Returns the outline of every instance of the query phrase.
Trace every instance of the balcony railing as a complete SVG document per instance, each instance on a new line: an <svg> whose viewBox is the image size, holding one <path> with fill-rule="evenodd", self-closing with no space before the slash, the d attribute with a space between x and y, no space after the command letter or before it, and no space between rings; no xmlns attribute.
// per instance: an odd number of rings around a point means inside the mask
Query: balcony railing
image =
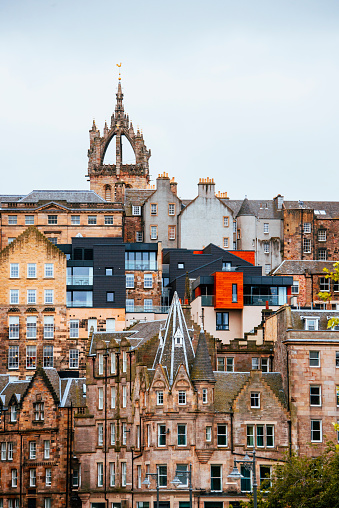
<svg viewBox="0 0 339 508"><path fill-rule="evenodd" d="M68 276L67 279L67 285L81 286L88 285L93 285L93 276Z"/></svg>
<svg viewBox="0 0 339 508"><path fill-rule="evenodd" d="M214 295L201 295L201 306L214 306Z"/></svg>
<svg viewBox="0 0 339 508"><path fill-rule="evenodd" d="M149 307L139 306L135 306L133 307L126 307L126 313L159 313L163 314L168 313L169 307L170 306L155 306Z"/></svg>
<svg viewBox="0 0 339 508"><path fill-rule="evenodd" d="M244 295L244 305L263 306L267 305L266 304L267 301L269 305L274 306L279 306L283 305L287 303L287 296L285 295Z"/></svg>
<svg viewBox="0 0 339 508"><path fill-rule="evenodd" d="M142 271L149 270L157 270L157 263L154 261L140 261L126 260L125 263L125 269L128 270L138 270Z"/></svg>

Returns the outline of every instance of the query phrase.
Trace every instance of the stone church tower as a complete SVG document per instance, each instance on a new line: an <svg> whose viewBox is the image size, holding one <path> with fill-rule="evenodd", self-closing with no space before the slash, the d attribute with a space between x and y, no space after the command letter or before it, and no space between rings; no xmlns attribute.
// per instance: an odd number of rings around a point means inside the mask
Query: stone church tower
<svg viewBox="0 0 339 508"><path fill-rule="evenodd" d="M129 120L129 116L124 113L123 96L120 78L119 79L116 105L115 111L112 115L110 129L105 121L103 132L103 136L100 136L100 130L98 130L94 120L90 134L90 147L88 153L89 160L88 167L88 176L90 180L90 189L94 191L109 202L122 202L124 198L124 192L126 187L138 188L146 189L150 179L149 174L149 159L151 155L151 151L146 148L144 141L143 136L139 129L135 132L132 124ZM122 151L122 138L124 135L131 145L135 156L135 164L123 164ZM116 164L104 164L104 160L107 149L115 136L116 147Z"/></svg>

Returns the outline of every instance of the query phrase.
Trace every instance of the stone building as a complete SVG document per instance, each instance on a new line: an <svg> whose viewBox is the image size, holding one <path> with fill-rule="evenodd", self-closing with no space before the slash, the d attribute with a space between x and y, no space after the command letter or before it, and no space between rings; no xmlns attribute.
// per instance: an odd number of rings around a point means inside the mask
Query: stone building
<svg viewBox="0 0 339 508"><path fill-rule="evenodd" d="M155 478L150 477L150 489L142 482L150 474L158 477L161 508L184 508L189 506L188 476L192 469L193 507L218 508L239 505L239 500L246 499L246 492L252 489L250 476L243 469L244 477L240 485L227 478L232 469L234 458L241 458L256 445L258 450L257 475L261 482L270 475L273 464L282 459L284 452L289 449L288 413L280 375L276 373L248 372L217 372L213 370L210 355L214 343L208 344L203 330L197 334L188 328L177 295L175 295L166 321L137 324L134 329L121 333L110 334L100 333L92 334L89 352L86 413L75 418L75 453L81 466L81 482L77 491L84 508L104 508L106 501L115 508L129 507L146 508L154 505L156 498ZM175 488L171 482L178 473L184 476L181 487Z"/></svg>
<svg viewBox="0 0 339 508"><path fill-rule="evenodd" d="M54 244L70 243L72 238L77 236L90 237L100 236L111 237L121 237L123 233L123 203L110 203L92 191L44 191L38 190L23 196L0 196L0 249L4 248L25 230L28 226L33 225L37 228Z"/></svg>
<svg viewBox="0 0 339 508"><path fill-rule="evenodd" d="M61 379L55 369L38 367L31 381L12 381L8 375L0 375L0 407L1 411L0 430L0 461L1 465L0 502L5 508L63 508L67 506L77 506L77 496L72 494L72 473L75 485L78 478L78 466L73 458L74 445L73 440L74 413L82 412L86 403L85 379Z"/></svg>
<svg viewBox="0 0 339 508"><path fill-rule="evenodd" d="M274 370L280 372L282 376L284 391L287 395L288 405L291 416L291 441L293 450L303 455L314 456L324 451L327 446L327 441L338 442L338 435L333 426L338 420L339 394L339 334L337 330L327 329L327 321L332 317L338 317L338 311L306 309L292 309L288 306L284 306L274 314L267 318L265 325L265 338L275 343L274 362Z"/></svg>
<svg viewBox="0 0 339 508"><path fill-rule="evenodd" d="M144 141L142 132L138 128L136 134L132 124L129 120L129 116L124 113L123 96L120 79L119 77L118 90L116 97L116 102L115 111L111 117L110 127L105 123L102 137L94 121L90 133L90 147L88 153L88 175L91 189L108 202L124 202L124 197L125 189L129 187L145 189L150 180L149 171L149 159L152 153L146 147ZM133 150L135 158L135 162L131 164L125 164L123 158L123 141L125 139L129 142ZM115 164L109 164L105 163L105 155L110 144L113 140L115 137Z"/></svg>

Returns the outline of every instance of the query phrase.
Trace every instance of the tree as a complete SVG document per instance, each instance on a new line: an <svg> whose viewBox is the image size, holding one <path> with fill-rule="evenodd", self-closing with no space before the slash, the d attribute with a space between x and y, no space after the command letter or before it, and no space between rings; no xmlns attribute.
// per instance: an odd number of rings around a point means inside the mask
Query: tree
<svg viewBox="0 0 339 508"><path fill-rule="evenodd" d="M317 457L301 457L294 455L289 456L284 464L277 465L274 469L271 486L268 490L264 485L258 493L258 508L339 508L339 453L335 444L329 443L326 451ZM242 507L253 508L253 499L250 495L250 501L246 503L242 503Z"/></svg>
<svg viewBox="0 0 339 508"><path fill-rule="evenodd" d="M327 267L323 268L323 272L326 274L325 277L326 279L330 279L334 282L338 282L339 280L339 262L335 262L333 265L334 271L330 271ZM330 292L324 291L326 292L319 292L318 294L319 298L325 302L326 302L330 301L331 297L332 296ZM331 318L328 322L327 328L332 328L339 325L339 318Z"/></svg>

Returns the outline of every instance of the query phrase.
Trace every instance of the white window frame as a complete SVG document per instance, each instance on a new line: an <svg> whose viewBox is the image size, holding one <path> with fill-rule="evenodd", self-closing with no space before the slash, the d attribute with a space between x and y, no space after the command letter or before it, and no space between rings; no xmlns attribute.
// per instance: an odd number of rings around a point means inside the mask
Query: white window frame
<svg viewBox="0 0 339 508"><path fill-rule="evenodd" d="M223 227L229 227L229 216L224 216L223 219Z"/></svg>
<svg viewBox="0 0 339 508"><path fill-rule="evenodd" d="M217 424L217 446L220 447L227 447L228 445L228 432L227 425L223 423L221 424ZM220 441L225 439L225 443L219 443L219 438L220 436ZM221 432L221 429L224 428L225 432Z"/></svg>
<svg viewBox="0 0 339 508"><path fill-rule="evenodd" d="M45 315L44 318L44 339L53 339L54 337L54 316L49 315Z"/></svg>
<svg viewBox="0 0 339 508"><path fill-rule="evenodd" d="M79 367L79 350L77 349L70 349L69 352L69 368L76 369L80 368Z"/></svg>
<svg viewBox="0 0 339 508"><path fill-rule="evenodd" d="M158 214L158 205L155 203L151 203L150 206L150 215L153 216L157 216Z"/></svg>
<svg viewBox="0 0 339 508"><path fill-rule="evenodd" d="M37 347L33 345L29 345L27 346L26 347L26 369L28 369L32 370L36 369L37 361Z"/></svg>
<svg viewBox="0 0 339 508"><path fill-rule="evenodd" d="M127 407L127 387L128 386L124 385L122 387L122 407L125 408Z"/></svg>
<svg viewBox="0 0 339 508"><path fill-rule="evenodd" d="M37 292L36 289L28 289L27 292L27 303L28 305L35 304L37 303L36 296Z"/></svg>
<svg viewBox="0 0 339 508"><path fill-rule="evenodd" d="M144 288L148 288L149 289L153 288L153 274L145 273L144 274Z"/></svg>
<svg viewBox="0 0 339 508"><path fill-rule="evenodd" d="M157 400L157 405L163 405L164 401L164 394L162 390L158 390L157 392L156 390Z"/></svg>
<svg viewBox="0 0 339 508"><path fill-rule="evenodd" d="M8 369L11 370L17 370L19 367L19 346L9 346L8 353Z"/></svg>
<svg viewBox="0 0 339 508"><path fill-rule="evenodd" d="M50 457L50 440L44 440L44 459L49 459Z"/></svg>
<svg viewBox="0 0 339 508"><path fill-rule="evenodd" d="M175 216L175 203L169 203L168 206L168 215L171 216Z"/></svg>
<svg viewBox="0 0 339 508"><path fill-rule="evenodd" d="M207 404L208 402L208 392L207 388L203 388L202 393L202 400L203 404Z"/></svg>
<svg viewBox="0 0 339 508"><path fill-rule="evenodd" d="M97 216L95 215L89 215L88 218L88 225L97 225Z"/></svg>
<svg viewBox="0 0 339 508"><path fill-rule="evenodd" d="M69 332L70 338L79 338L79 320L77 319L71 319L69 323Z"/></svg>
<svg viewBox="0 0 339 508"><path fill-rule="evenodd" d="M263 243L264 248L264 252L265 254L269 254L270 252L270 243L266 241L266 242Z"/></svg>
<svg viewBox="0 0 339 508"><path fill-rule="evenodd" d="M111 388L111 409L115 409L116 407L116 388L117 387L113 386Z"/></svg>
<svg viewBox="0 0 339 508"><path fill-rule="evenodd" d="M104 402L104 396L103 387L98 387L98 410L103 410Z"/></svg>
<svg viewBox="0 0 339 508"><path fill-rule="evenodd" d="M315 385L311 384L309 388L310 404L310 406L315 407L321 407L322 405L322 400L321 385ZM312 403L311 401L312 397L317 397L319 401L319 403L317 404ZM313 391L317 391L319 393L312 393L312 389Z"/></svg>
<svg viewBox="0 0 339 508"><path fill-rule="evenodd" d="M20 327L20 325L19 316L14 316L10 315L9 318L9 339L19 339Z"/></svg>
<svg viewBox="0 0 339 508"><path fill-rule="evenodd" d="M132 215L135 216L141 216L141 206L139 205L132 205Z"/></svg>
<svg viewBox="0 0 339 508"><path fill-rule="evenodd" d="M185 390L179 390L178 393L178 404L181 405L186 405L187 403L187 395Z"/></svg>
<svg viewBox="0 0 339 508"><path fill-rule="evenodd" d="M303 223L303 232L304 234L308 234L311 233L311 223L307 222L308 223Z"/></svg>
<svg viewBox="0 0 339 508"><path fill-rule="evenodd" d="M269 223L264 223L263 228L264 235L265 234L269 234Z"/></svg>
<svg viewBox="0 0 339 508"><path fill-rule="evenodd" d="M71 215L71 225L80 225L80 215Z"/></svg>
<svg viewBox="0 0 339 508"><path fill-rule="evenodd" d="M20 270L19 263L10 263L10 278L19 278L20 276Z"/></svg>
<svg viewBox="0 0 339 508"><path fill-rule="evenodd" d="M157 425L158 435L158 447L166 447L167 441L167 433L166 425L162 423ZM164 439L164 443L163 444L161 443L162 439Z"/></svg>
<svg viewBox="0 0 339 508"><path fill-rule="evenodd" d="M52 483L52 472L51 468L46 468L45 471L45 485L46 487L50 487Z"/></svg>
<svg viewBox="0 0 339 508"><path fill-rule="evenodd" d="M260 407L260 392L251 392L250 398L251 402L251 408L254 408L259 409Z"/></svg>
<svg viewBox="0 0 339 508"><path fill-rule="evenodd" d="M11 472L11 487L13 488L17 488L17 484L18 476L17 469L12 469Z"/></svg>
<svg viewBox="0 0 339 508"><path fill-rule="evenodd" d="M291 288L291 294L294 295L299 294L299 280L293 280L293 284Z"/></svg>
<svg viewBox="0 0 339 508"><path fill-rule="evenodd" d="M104 478L103 473L104 475L103 468L103 464L102 462L98 462L97 465L97 487L103 487L103 482Z"/></svg>
<svg viewBox="0 0 339 508"><path fill-rule="evenodd" d="M44 278L54 278L54 264L52 263L45 263L44 266Z"/></svg>
<svg viewBox="0 0 339 508"><path fill-rule="evenodd" d="M103 446L104 438L104 428L103 423L98 423L98 445L99 447Z"/></svg>
<svg viewBox="0 0 339 508"><path fill-rule="evenodd" d="M34 215L25 215L25 225L34 225Z"/></svg>
<svg viewBox="0 0 339 508"><path fill-rule="evenodd" d="M109 468L110 482L110 487L114 487L115 485L115 462L110 462Z"/></svg>
<svg viewBox="0 0 339 508"><path fill-rule="evenodd" d="M115 423L111 423L110 426L110 442L113 447L116 443L116 428Z"/></svg>
<svg viewBox="0 0 339 508"><path fill-rule="evenodd" d="M126 487L127 483L127 466L126 462L121 462L121 487Z"/></svg>
<svg viewBox="0 0 339 508"><path fill-rule="evenodd" d="M44 304L51 305L55 304L54 303L54 290L52 289L45 289L44 292Z"/></svg>
<svg viewBox="0 0 339 508"><path fill-rule="evenodd" d="M10 304L13 305L18 305L20 301L20 294L18 289L11 289L10 292Z"/></svg>
<svg viewBox="0 0 339 508"><path fill-rule="evenodd" d="M131 289L135 288L134 287L134 274L128 273L126 275L126 288Z"/></svg>
<svg viewBox="0 0 339 508"><path fill-rule="evenodd" d="M153 240L157 240L158 236L158 227L155 225L151 225L150 228L150 239Z"/></svg>
<svg viewBox="0 0 339 508"><path fill-rule="evenodd" d="M311 442L320 443L321 443L323 439L322 432L322 420L318 419L311 419ZM313 427L315 422L319 422L320 423L320 427L319 431L317 428L316 431ZM320 439L314 439L314 433L316 432L320 432Z"/></svg>
<svg viewBox="0 0 339 508"><path fill-rule="evenodd" d="M318 232L318 242L326 242L326 238L327 236L326 234L326 230L324 229L319 229Z"/></svg>
<svg viewBox="0 0 339 508"><path fill-rule="evenodd" d="M27 263L27 278L36 278L37 276L37 264L35 263Z"/></svg>
<svg viewBox="0 0 339 508"><path fill-rule="evenodd" d="M31 487L35 487L36 485L36 470L35 468L31 468L29 471L29 486Z"/></svg>
<svg viewBox="0 0 339 508"><path fill-rule="evenodd" d="M182 447L186 447L187 445L187 424L179 423L181 424L177 424L177 446ZM181 428L180 430L184 429L184 433L180 432L179 434L179 427ZM184 442L184 443L179 444L179 442L182 438Z"/></svg>

